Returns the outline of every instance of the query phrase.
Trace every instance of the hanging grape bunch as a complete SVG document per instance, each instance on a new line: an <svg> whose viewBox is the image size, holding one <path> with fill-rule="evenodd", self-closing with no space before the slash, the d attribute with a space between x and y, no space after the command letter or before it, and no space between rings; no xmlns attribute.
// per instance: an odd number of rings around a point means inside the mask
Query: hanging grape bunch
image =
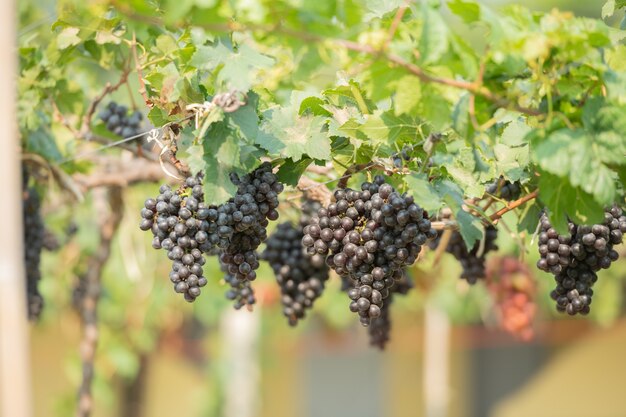
<svg viewBox="0 0 626 417"><path fill-rule="evenodd" d="M402 277L402 268L415 262L422 246L430 239L436 237L436 233L427 217L427 213L415 203L412 197L397 193L390 184L385 183L384 177L377 175L372 183L368 182L363 183L360 191L349 189L339 189L334 192L335 201L326 208L321 208L318 213L303 230L305 234L302 242L311 256L316 253L326 257L326 263L340 275L349 279L352 287L348 291L348 295L351 300L350 310L359 314L361 324L368 326L371 320L380 317L383 304L395 282Z"/></svg>
<svg viewBox="0 0 626 417"><path fill-rule="evenodd" d="M24 258L26 273L27 305L29 318L33 320L38 318L43 308L43 299L38 289L38 285L41 278L40 266L41 254L44 238L44 224L40 213L41 203L39 195L33 187L28 187L29 176L25 169L23 172L23 204L24 238Z"/></svg>
<svg viewBox="0 0 626 417"><path fill-rule="evenodd" d="M231 175L231 181L238 187L237 194L220 208L222 212L218 221L218 225L228 225L233 231L227 244L220 255L220 261L225 265L226 271L240 281L253 281L256 277L256 270L259 266L258 257L256 250L267 237L267 227L270 220L275 221L278 217L278 195L283 191L284 187L277 179L276 175L272 171L272 167L270 163L265 162L254 171L243 176Z"/></svg>
<svg viewBox="0 0 626 417"><path fill-rule="evenodd" d="M527 341L532 340L534 336L533 323L537 308L535 302L536 290L534 280L527 265L511 255L492 259L487 268L486 281L487 287L493 299L499 324L502 329L520 340Z"/></svg>
<svg viewBox="0 0 626 417"><path fill-rule="evenodd" d="M500 178L493 183L489 184L486 188L487 193L507 201L515 200L519 198L522 190L521 185L519 181L511 182L509 180L505 180L501 175Z"/></svg>
<svg viewBox="0 0 626 417"><path fill-rule="evenodd" d="M484 244L481 249L481 242L477 242L469 251L461 235L458 231L452 231L449 241L446 248L446 252L450 253L458 260L462 267L462 271L460 277L464 279L470 284L474 284L480 279L485 278L485 261L487 253L498 249L496 244L497 236L497 229L491 225L485 228ZM436 239L428 245L434 250L440 243L443 232L440 231Z"/></svg>
<svg viewBox="0 0 626 417"><path fill-rule="evenodd" d="M143 117L142 113L136 110L129 114L129 109L125 106L112 101L108 104L106 108L99 113L98 116L104 123L109 131L124 138L132 137L142 133L141 124Z"/></svg>
<svg viewBox="0 0 626 417"><path fill-rule="evenodd" d="M154 237L152 244L153 248L166 250L169 259L173 261L170 279L174 286L175 292L183 294L186 301L193 302L201 293L200 288L207 284L207 280L203 275L202 267L205 263L204 253L209 252L215 245L225 245L232 232L231 228L218 226L218 212L215 206L205 206L201 176L187 178L184 183L178 190L174 191L167 185L162 185L159 190L160 194L156 199L147 199L141 212L142 220L140 226L141 230L151 231Z"/></svg>
<svg viewBox="0 0 626 417"><path fill-rule="evenodd" d="M395 297L399 295L406 295L411 288L413 288L413 284L404 271L403 276L399 279L391 289L389 297L385 301L384 305L381 309L381 315L377 318L372 320L370 325L368 328L368 333L370 345L377 347L383 351L390 338L391 327L392 325L390 313L390 307Z"/></svg>
<svg viewBox="0 0 626 417"><path fill-rule="evenodd" d="M281 291L281 301L283 305L283 312L291 326L297 325L299 319L304 318L306 310L312 308L314 302L323 292L325 282L328 278L328 268L323 257L319 254L307 255L302 244L303 233L301 228L310 221L310 217L306 213L301 219L299 228L294 227L290 222L280 223L272 235L268 238L266 250L262 253L262 258L270 263ZM310 203L303 205L303 211L311 210Z"/></svg>
<svg viewBox="0 0 626 417"><path fill-rule="evenodd" d="M226 298L229 300L234 301L234 308L238 310L245 306L250 306L250 307L256 303L254 292L249 281L243 280L239 280L233 275L228 272L228 267L220 262L220 267L223 273L225 271L224 280L230 287L226 293Z"/></svg>
<svg viewBox="0 0 626 417"><path fill-rule="evenodd" d="M568 222L568 232L562 236L552 226L548 218L544 213L540 220L540 232L538 240L538 249L541 257L537 263L537 267L542 270L553 274L557 283L556 287L551 293L551 298L556 301L556 307L559 312L565 312L570 315L581 314L585 315L589 313L593 294L592 286L597 280L597 271L609 268L612 262L616 261L619 257L618 252L613 249L614 245L622 243L623 235L626 231L626 217L618 206L614 206L604 212L604 220L601 224L587 225L578 225Z"/></svg>

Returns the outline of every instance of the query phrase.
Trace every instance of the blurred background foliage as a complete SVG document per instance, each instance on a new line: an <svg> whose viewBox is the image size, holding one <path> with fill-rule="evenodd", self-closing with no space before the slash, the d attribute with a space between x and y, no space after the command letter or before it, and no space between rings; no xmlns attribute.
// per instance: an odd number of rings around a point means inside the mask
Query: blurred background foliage
<svg viewBox="0 0 626 417"><path fill-rule="evenodd" d="M159 252L151 249L149 238L137 228L139 210L145 197L155 194L156 185L148 184L125 189L124 219L103 277L103 292L99 307L100 332L95 381L96 417L113 416L156 417L237 416L230 402L237 400L230 388L239 360L231 355L237 343L248 343L258 372L246 375L257 391L252 406L257 416L423 416L427 379L424 373L425 311L442 311L451 323L447 402L443 416L554 416L558 415L612 417L624 416L626 412L623 396L610 397L624 382L614 356L614 347L626 344L626 323L622 318L626 263L622 258L596 284L593 311L585 320L558 317L548 294L553 284L552 276L537 271L539 306L536 340L524 345L497 330L490 308L492 301L483 285L470 286L458 278L461 266L448 254L437 268L432 268L432 254L409 271L416 283L414 290L396 301L391 344L381 353L368 347L366 335L347 308L338 280L334 278L310 315L298 328L290 328L281 314L278 290L269 267L263 263L255 283L260 302L253 312L232 312L215 258L207 264L209 284L200 301L190 305L173 295L167 277L170 262ZM84 256L95 249L97 232L92 201L68 207L54 191L48 195L45 207L46 224L59 236L72 221L79 230L58 252L44 254L41 289L47 304L41 320L32 326L32 358L36 416L66 416L72 413L80 372L78 353L80 336L78 318L72 307L72 291L84 269ZM19 43L45 47L45 33L56 19L58 11L68 4L105 9L107 3L64 0L19 1L20 15ZM307 51L311 56L276 66L265 93L286 99L291 88L303 85L324 87L335 81L335 69L318 70L316 53ZM535 10L556 9L598 18L604 1L552 0L527 0L524 5ZM607 371L594 387L586 387L584 406L571 391L577 410L563 406L560 412L549 395L532 394L586 384L590 374ZM262 2L244 0L229 2L252 22L264 22ZM245 315L254 315L257 337L249 340L228 336ZM313 18L332 2L304 0L296 3L302 7L299 19ZM164 17L175 20L193 4L212 3L186 0L164 1L173 11ZM499 234L500 253L519 255L517 242L505 233ZM106 83L108 75L101 70L90 73L91 79L72 80L80 84L98 86ZM116 5L141 11L143 0L133 0ZM532 247L526 261L533 266L538 257ZM126 90L110 97L123 102L128 100ZM507 6L507 1L485 1L497 8ZM52 132L61 145L67 132ZM608 408L605 396L622 403ZM619 25L620 15L609 21ZM196 19L216 18L199 14ZM319 33L329 30L320 23ZM307 64L317 69L312 75ZM349 15L345 19L360 19Z"/></svg>

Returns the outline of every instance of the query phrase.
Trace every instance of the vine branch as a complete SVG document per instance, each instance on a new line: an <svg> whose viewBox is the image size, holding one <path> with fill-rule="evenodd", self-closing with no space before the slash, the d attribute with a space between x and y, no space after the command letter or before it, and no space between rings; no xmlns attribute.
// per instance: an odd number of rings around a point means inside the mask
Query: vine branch
<svg viewBox="0 0 626 417"><path fill-rule="evenodd" d="M94 361L99 335L97 317L97 306L100 296L102 271L111 253L111 244L116 231L119 227L123 214L122 204L123 204L121 187L109 187L105 194L96 193L97 202L106 213L98 217L103 219L100 225L100 241L94 254L89 258L86 272L84 276L85 292L80 301L79 308L83 330L83 335L80 348L80 352L82 363L82 379L78 391L76 417L90 417L93 407L92 383L94 375Z"/></svg>

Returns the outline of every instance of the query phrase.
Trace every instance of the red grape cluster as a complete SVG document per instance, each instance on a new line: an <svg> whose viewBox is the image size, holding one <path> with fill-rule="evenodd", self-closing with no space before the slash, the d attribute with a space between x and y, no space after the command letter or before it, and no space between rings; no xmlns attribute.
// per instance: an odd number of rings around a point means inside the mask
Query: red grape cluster
<svg viewBox="0 0 626 417"><path fill-rule="evenodd" d="M531 341L534 336L533 323L537 308L535 301L536 290L533 278L526 264L511 256L506 256L492 260L487 267L486 285L494 301L500 327L505 331L523 341Z"/></svg>

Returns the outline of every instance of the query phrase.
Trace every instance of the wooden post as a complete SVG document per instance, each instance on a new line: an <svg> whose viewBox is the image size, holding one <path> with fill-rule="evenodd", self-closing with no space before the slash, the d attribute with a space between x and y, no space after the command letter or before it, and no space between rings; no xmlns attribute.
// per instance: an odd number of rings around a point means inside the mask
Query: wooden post
<svg viewBox="0 0 626 417"><path fill-rule="evenodd" d="M29 358L29 341L26 302L24 268L21 174L21 157L16 119L17 85L17 58L16 23L18 18L15 6L15 0L2 0L0 4L0 81L0 136L2 140L2 148L0 152L0 177L2 181L2 194L0 216L0 229L5 236L0 241L0 414L4 417L30 417L32 412Z"/></svg>

